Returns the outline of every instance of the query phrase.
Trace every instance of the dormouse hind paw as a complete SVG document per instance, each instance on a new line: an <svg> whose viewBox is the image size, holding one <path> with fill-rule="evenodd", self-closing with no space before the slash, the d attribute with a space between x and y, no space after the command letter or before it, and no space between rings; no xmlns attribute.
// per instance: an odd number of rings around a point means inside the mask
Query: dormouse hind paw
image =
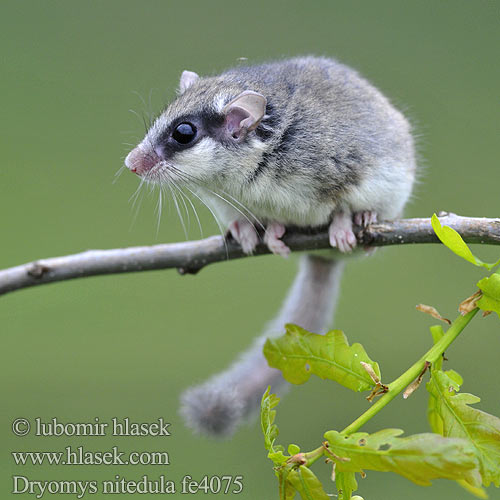
<svg viewBox="0 0 500 500"><path fill-rule="evenodd" d="M354 223L359 226L364 228L373 223L377 223L377 213L374 211L363 211L355 213L354 218ZM364 246L365 255L370 256L374 254L377 248L377 247L368 246Z"/></svg>
<svg viewBox="0 0 500 500"><path fill-rule="evenodd" d="M330 246L338 248L339 252L346 253L351 252L356 247L357 241L352 229L353 224L350 212L336 212L334 215L329 227L329 236Z"/></svg>
<svg viewBox="0 0 500 500"><path fill-rule="evenodd" d="M353 223L363 228L377 221L377 213L374 211L366 211L355 212L354 216L349 212L336 212L329 227L329 238L331 246L339 249L342 253L351 252L357 245L356 237L353 231ZM365 247L365 251L368 253L374 253L370 247Z"/></svg>
<svg viewBox="0 0 500 500"><path fill-rule="evenodd" d="M252 254L256 247L259 241L259 237L255 228L249 221L245 220L235 220L230 224L228 229L232 237L241 245L242 249L245 254Z"/></svg>

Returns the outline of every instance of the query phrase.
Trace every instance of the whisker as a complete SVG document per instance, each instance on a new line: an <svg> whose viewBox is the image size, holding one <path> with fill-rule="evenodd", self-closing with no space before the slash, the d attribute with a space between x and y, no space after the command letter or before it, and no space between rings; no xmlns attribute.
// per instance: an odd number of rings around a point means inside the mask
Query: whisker
<svg viewBox="0 0 500 500"><path fill-rule="evenodd" d="M185 179L189 179L203 189L204 189L225 202L233 208L245 218L252 226L256 230L254 222L249 218L250 217L223 196L204 185L199 182L196 178L179 170L174 167L171 168L182 178L183 174ZM253 213L249 209L239 202L238 202L255 220L260 227L265 231L265 227Z"/></svg>
<svg viewBox="0 0 500 500"><path fill-rule="evenodd" d="M144 192L139 190L142 185L142 182L135 194L135 198L132 205L133 214L132 219L130 226L129 231L131 231L137 220L140 209L142 204L143 196Z"/></svg>
<svg viewBox="0 0 500 500"><path fill-rule="evenodd" d="M187 226L189 232L190 226L190 216L189 211L184 198L182 191L181 192L171 178L170 181L170 185L171 185L173 189L177 191L184 207L187 219Z"/></svg>
<svg viewBox="0 0 500 500"><path fill-rule="evenodd" d="M132 207L134 208L138 197L141 190L145 182L145 178L141 178L140 182L134 193L130 196L129 201L130 203L132 200Z"/></svg>
<svg viewBox="0 0 500 500"><path fill-rule="evenodd" d="M139 118L139 120L143 121L144 119L144 117L138 113L138 112L133 109L129 109L128 111L132 113L138 118Z"/></svg>
<svg viewBox="0 0 500 500"><path fill-rule="evenodd" d="M192 209L196 219L200 232L201 237L203 237L203 232L201 222L198 215L196 208L188 195L182 191L182 189L178 186L176 184L173 180L172 183L182 194L189 203Z"/></svg>
<svg viewBox="0 0 500 500"><path fill-rule="evenodd" d="M149 93L148 106L148 111L149 125L151 128L153 120L152 101L152 94L155 89L151 88Z"/></svg>
<svg viewBox="0 0 500 500"><path fill-rule="evenodd" d="M133 90L132 93L133 94L137 96L141 101L144 108L145 110L146 108L146 102L144 98L140 92Z"/></svg>
<svg viewBox="0 0 500 500"><path fill-rule="evenodd" d="M132 91L132 93L138 96L141 101L143 108L143 114L142 119L147 132L151 127L153 120L153 115L151 101L151 94L154 89L150 89L148 103L150 104L147 104L143 96L137 91ZM146 125L146 121L144 118L144 114L146 114L148 126Z"/></svg>
<svg viewBox="0 0 500 500"><path fill-rule="evenodd" d="M185 184L186 189L194 196L208 209L215 221L218 227L220 232L223 239L225 250L226 256L227 258L229 254L228 251L227 242L225 234L225 230L223 229L221 224L217 216L207 203L205 201L186 185Z"/></svg>
<svg viewBox="0 0 500 500"><path fill-rule="evenodd" d="M209 188L206 188L209 192L218 197L224 201L241 214L255 229L255 225L253 221L248 217L251 216L260 227L261 229L265 230L265 227L261 221L244 205L240 202L236 200L227 193L223 191L226 196L229 196L237 202L248 214L246 214L240 209L232 203L219 193L216 192Z"/></svg>
<svg viewBox="0 0 500 500"><path fill-rule="evenodd" d="M227 196L233 201L237 204L251 216L260 227L263 230L265 230L265 226L253 212L241 202L234 197L230 195L230 194L223 190L221 192L226 196Z"/></svg>
<svg viewBox="0 0 500 500"><path fill-rule="evenodd" d="M158 191L159 193L157 205L157 220L156 237L158 238L160 227L161 219L163 204L163 191L160 186L160 188Z"/></svg>
<svg viewBox="0 0 500 500"><path fill-rule="evenodd" d="M113 178L112 184L115 184L126 168L125 164L124 166L123 164L117 171L114 175L114 180Z"/></svg>
<svg viewBox="0 0 500 500"><path fill-rule="evenodd" d="M176 193L174 192L168 179L167 179L164 185L166 185L169 189L172 195L172 198L182 226L185 236L186 240L188 240L188 234L180 208L178 202Z"/></svg>
<svg viewBox="0 0 500 500"><path fill-rule="evenodd" d="M169 164L166 169L153 168L142 177L140 184L135 192L130 198L133 202L134 207L139 200L142 204L143 186L148 185L151 194L159 184L160 191L156 209L158 217L157 228L157 235L159 231L164 202L165 189L168 189L181 223L186 239L188 239L188 230L191 224L188 202L191 207L195 216L201 235L203 235L202 224L195 206L188 195L181 189L184 188L207 208L216 223L224 243L226 257L229 253L226 238L226 229L220 220L215 210L198 194L194 188L204 190L233 208L237 212L255 228L254 221L250 218L251 216L261 228L265 228L261 221L242 203L224 191L226 196L232 199L234 203L219 193L206 186L197 178ZM171 173L176 174L183 182L181 188L175 181ZM137 217L140 206L139 202L134 218L134 222ZM151 153L147 153L148 148L144 148L146 157ZM183 210L187 219L187 226L184 219Z"/></svg>

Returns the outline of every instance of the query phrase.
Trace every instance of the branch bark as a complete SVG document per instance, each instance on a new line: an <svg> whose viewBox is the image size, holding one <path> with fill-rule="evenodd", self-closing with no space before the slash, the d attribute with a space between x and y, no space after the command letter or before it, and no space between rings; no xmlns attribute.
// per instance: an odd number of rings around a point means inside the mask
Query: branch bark
<svg viewBox="0 0 500 500"><path fill-rule="evenodd" d="M0 271L0 295L27 287L60 281L91 276L173 268L177 268L181 274L195 273L209 264L222 261L247 257L233 240L225 240L220 236L213 236L202 240L178 243L105 250L92 250L72 255L39 260ZM355 227L354 230L360 246L370 246L374 247L415 243L439 243L438 239L433 232L430 219L402 219L396 221L373 224L364 229ZM440 213L441 225L447 225L458 231L467 243L500 244L500 219L474 218L458 216L454 214ZM305 232L290 228L283 239L292 251L316 250L329 248L328 233L326 229L313 232ZM262 255L270 253L266 246L260 243L253 255Z"/></svg>

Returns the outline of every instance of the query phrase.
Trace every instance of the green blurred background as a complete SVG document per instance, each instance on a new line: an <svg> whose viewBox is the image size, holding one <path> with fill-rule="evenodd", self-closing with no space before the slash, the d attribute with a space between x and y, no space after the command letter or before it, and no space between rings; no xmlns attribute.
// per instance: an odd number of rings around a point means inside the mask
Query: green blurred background
<svg viewBox="0 0 500 500"><path fill-rule="evenodd" d="M181 241L186 239L173 206L164 211L157 233L156 194L145 193L136 219L130 199L139 181L127 171L112 183L126 153L144 134L143 122L135 115L157 110L174 96L180 73L186 68L207 75L237 63L241 56L253 61L300 54L320 54L336 57L358 69L388 95L412 120L419 143L421 179L406 215L425 217L441 209L472 216L498 216L498 160L500 132L500 11L498 2L458 0L452 2L348 1L203 2L129 1L2 1L0 9L1 68L0 267L4 268L40 258L74 253L87 249ZM276 499L276 483L256 421L240 430L231 440L221 442L193 436L178 415L180 393L226 365L247 346L277 309L295 273L296 262L270 256L215 265L194 276L180 277L174 270L76 280L17 292L0 298L1 366L2 498L11 490L13 473L35 479L113 479L115 474L138 480L145 473L153 480L161 474L178 482L186 473L200 479L205 475L243 474L244 490L240 498ZM385 382L397 376L430 345L429 318L415 311L415 303L433 304L446 316L456 316L456 304L471 292L482 273L436 245L384 249L370 259L351 262L345 274L335 324L366 349L381 365ZM292 389L279 408L280 441L310 449L320 444L324 430L343 428L368 406L363 396L316 379ZM465 377L464 390L482 396L481 409L498 414L498 318L493 316L475 321L447 354L451 365ZM15 417L58 419L67 422L90 422L96 415L104 422L115 416L150 422L161 416L171 423L171 438L15 438L9 424ZM69 445L104 451L117 444L123 450L168 450L172 464L167 467L14 467L11 450L59 450ZM451 482L439 481L425 490L397 476L371 472L360 484L360 494L371 500L467 498L468 494ZM408 434L427 430L425 390L420 390L405 403L399 398L366 426L367 432L386 427L403 427ZM201 210L205 236L218 231L206 212ZM326 483L330 470L319 462L314 468ZM498 249L478 249L484 258L498 256ZM194 223L187 234L191 240L201 237ZM499 492L492 489L489 498L500 498Z"/></svg>

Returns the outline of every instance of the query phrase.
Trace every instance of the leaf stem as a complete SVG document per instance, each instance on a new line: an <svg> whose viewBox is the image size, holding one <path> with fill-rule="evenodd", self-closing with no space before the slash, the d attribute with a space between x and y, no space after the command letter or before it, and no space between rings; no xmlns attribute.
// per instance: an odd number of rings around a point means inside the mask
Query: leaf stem
<svg viewBox="0 0 500 500"><path fill-rule="evenodd" d="M463 316L461 315L453 322L443 337L426 353L422 357L400 376L388 385L388 391L365 412L341 432L344 434L349 434L354 433L391 401L401 392L414 380L419 376L425 366L426 362L435 363L439 358L464 329L479 310L476 308Z"/></svg>
<svg viewBox="0 0 500 500"><path fill-rule="evenodd" d="M310 452L304 453L304 458L308 461L304 464L307 468L311 465L325 454L325 448L323 445L319 447Z"/></svg>

